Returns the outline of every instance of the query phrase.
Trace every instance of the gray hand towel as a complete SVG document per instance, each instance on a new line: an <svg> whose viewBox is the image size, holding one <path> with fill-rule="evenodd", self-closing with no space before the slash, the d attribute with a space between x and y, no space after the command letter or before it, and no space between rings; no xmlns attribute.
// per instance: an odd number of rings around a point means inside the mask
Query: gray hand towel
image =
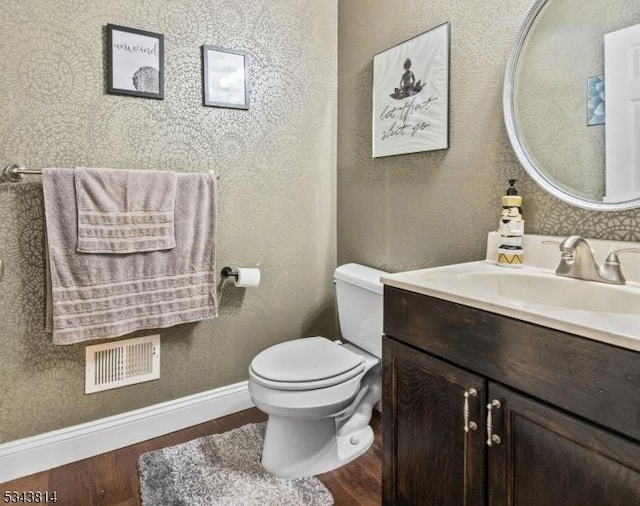
<svg viewBox="0 0 640 506"><path fill-rule="evenodd" d="M175 248L174 213L176 182L176 172L149 170L134 170L95 168L76 168L75 183L78 218L78 228L77 251L89 253L124 253L170 249Z"/></svg>
<svg viewBox="0 0 640 506"><path fill-rule="evenodd" d="M51 291L51 325L54 344L68 344L83 341L116 337L141 329L162 328L178 324L217 317L215 256L216 190L216 177L210 174L178 173L176 182L175 217L176 248L168 250L120 254L80 253L76 251L77 219L74 174L73 169L43 169L43 183Z"/></svg>

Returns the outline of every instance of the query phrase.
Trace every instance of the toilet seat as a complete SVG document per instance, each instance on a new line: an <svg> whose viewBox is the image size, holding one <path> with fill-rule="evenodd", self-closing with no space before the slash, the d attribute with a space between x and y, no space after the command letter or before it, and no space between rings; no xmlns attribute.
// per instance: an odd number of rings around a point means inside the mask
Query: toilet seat
<svg viewBox="0 0 640 506"><path fill-rule="evenodd" d="M252 362L249 369L250 375L255 382L269 388L281 390L307 390L330 387L347 381L363 373L365 369L365 362L363 357L323 337L313 337L293 340L279 344L265 350L256 356Z"/></svg>

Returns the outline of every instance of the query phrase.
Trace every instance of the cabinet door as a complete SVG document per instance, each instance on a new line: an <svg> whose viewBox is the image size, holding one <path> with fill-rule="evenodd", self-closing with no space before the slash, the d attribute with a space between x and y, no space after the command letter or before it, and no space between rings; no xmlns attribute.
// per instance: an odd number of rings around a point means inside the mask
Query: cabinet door
<svg viewBox="0 0 640 506"><path fill-rule="evenodd" d="M485 501L484 421L482 417L485 398L485 381L480 377L385 337L383 344L383 504L434 506L482 506ZM468 395L468 425L478 427L465 433L465 394L475 388L475 396Z"/></svg>
<svg viewBox="0 0 640 506"><path fill-rule="evenodd" d="M488 450L489 474L489 506L636 506L640 505L640 445L541 404L498 385L489 383L489 403L496 398L502 406L492 410L493 432L501 438L500 444L493 444Z"/></svg>

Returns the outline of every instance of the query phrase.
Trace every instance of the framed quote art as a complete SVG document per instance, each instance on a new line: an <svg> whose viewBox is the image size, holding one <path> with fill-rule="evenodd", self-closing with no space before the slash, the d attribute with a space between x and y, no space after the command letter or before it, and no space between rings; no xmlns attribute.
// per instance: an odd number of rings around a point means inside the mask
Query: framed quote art
<svg viewBox="0 0 640 506"><path fill-rule="evenodd" d="M159 99L164 99L164 35L141 30L109 24L107 28L107 70L108 82L107 89L108 93Z"/></svg>
<svg viewBox="0 0 640 506"><path fill-rule="evenodd" d="M450 23L447 22L374 56L373 63L373 107L372 140L373 158L378 157L444 149L449 147L448 119L449 113L449 81Z"/></svg>

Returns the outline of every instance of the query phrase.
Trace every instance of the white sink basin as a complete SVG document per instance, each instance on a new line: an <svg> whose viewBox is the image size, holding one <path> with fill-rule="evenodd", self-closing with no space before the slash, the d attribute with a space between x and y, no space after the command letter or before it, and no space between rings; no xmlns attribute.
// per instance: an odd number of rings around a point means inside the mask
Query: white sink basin
<svg viewBox="0 0 640 506"><path fill-rule="evenodd" d="M579 280L557 276L553 269L525 266L521 268L501 267L490 261L486 260L393 274L381 277L384 284L470 306L605 342L619 346L640 351L640 284L631 282L626 285L614 285Z"/></svg>
<svg viewBox="0 0 640 506"><path fill-rule="evenodd" d="M511 299L511 305L530 305L549 310L571 309L580 311L631 314L637 314L640 310L640 289L624 286L590 282L561 277L540 272L535 273L503 270L495 272L470 272L457 274L456 283L468 290L488 295Z"/></svg>

